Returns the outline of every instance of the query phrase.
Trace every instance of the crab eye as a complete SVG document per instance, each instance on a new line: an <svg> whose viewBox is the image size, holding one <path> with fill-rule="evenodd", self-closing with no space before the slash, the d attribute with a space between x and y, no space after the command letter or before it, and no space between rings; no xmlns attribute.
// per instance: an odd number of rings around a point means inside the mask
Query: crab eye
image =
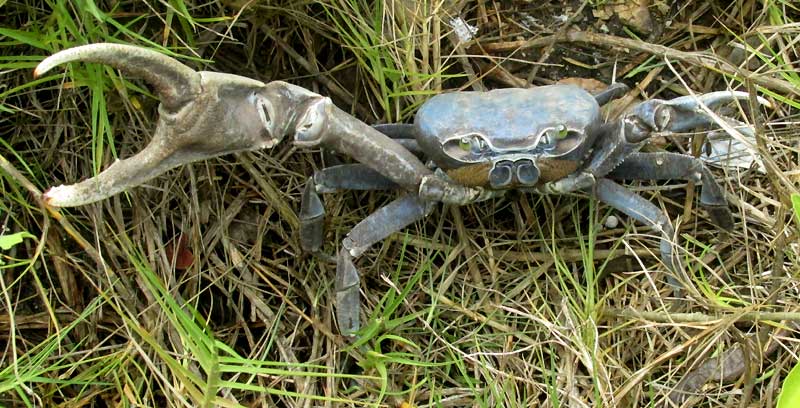
<svg viewBox="0 0 800 408"><path fill-rule="evenodd" d="M482 138L478 136L472 135L460 137L458 145L460 149L466 152L470 152L474 154L479 154L485 150L486 150L488 146L486 141Z"/></svg>
<svg viewBox="0 0 800 408"><path fill-rule="evenodd" d="M462 137L459 142L459 146L462 150L467 151L471 150L472 145L471 141L469 137Z"/></svg>
<svg viewBox="0 0 800 408"><path fill-rule="evenodd" d="M549 151L555 148L559 141L566 139L570 133L568 129L565 125L559 125L545 131L542 135L538 143L544 150Z"/></svg>
<svg viewBox="0 0 800 408"><path fill-rule="evenodd" d="M485 156L491 151L491 146L482 135L473 133L458 135L444 141L441 147L444 153L456 160L463 162L476 162L485 159Z"/></svg>
<svg viewBox="0 0 800 408"><path fill-rule="evenodd" d="M557 139L561 140L562 139L566 138L569 132L566 126L562 125L559 125L556 129L558 133L557 134Z"/></svg>
<svg viewBox="0 0 800 408"><path fill-rule="evenodd" d="M476 154L478 154L486 150L488 146L485 140L481 138L473 138L472 143L472 152Z"/></svg>

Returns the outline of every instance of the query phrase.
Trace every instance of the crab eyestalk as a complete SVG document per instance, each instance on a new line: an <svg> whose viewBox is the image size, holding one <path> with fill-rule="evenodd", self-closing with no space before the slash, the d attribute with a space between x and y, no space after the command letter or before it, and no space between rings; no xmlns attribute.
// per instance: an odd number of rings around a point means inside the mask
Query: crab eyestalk
<svg viewBox="0 0 800 408"><path fill-rule="evenodd" d="M94 44L62 51L44 60L35 70L35 75L40 75L58 65L74 61L96 62L112 66L124 72L144 78L155 90L161 101L159 109L160 118L151 142L140 152L124 160L117 161L97 176L76 184L52 188L44 193L44 200L53 206L77 206L98 201L143 183L177 166L233 152L269 148L280 142L294 120L292 109L296 104L316 95L304 89L280 82L267 84L240 76L209 72L197 72L169 57L148 49L116 44Z"/></svg>

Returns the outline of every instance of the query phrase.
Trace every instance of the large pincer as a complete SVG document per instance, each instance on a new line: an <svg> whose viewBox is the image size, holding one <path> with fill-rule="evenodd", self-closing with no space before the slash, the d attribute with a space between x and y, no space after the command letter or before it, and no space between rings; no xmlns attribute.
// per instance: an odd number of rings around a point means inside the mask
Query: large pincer
<svg viewBox="0 0 800 408"><path fill-rule="evenodd" d="M37 67L33 75L39 76L59 65L75 61L93 62L109 65L127 74L140 77L150 84L161 101L159 108L159 119L151 142L140 152L126 159L117 161L96 176L75 184L54 187L44 192L44 199L52 206L77 206L98 201L145 182L176 166L233 152L259 149L272 146L279 142L286 132L287 122L291 121L283 107L296 102L288 99L316 95L309 91L283 83L267 84L240 76L211 72L198 72L170 57L149 49L119 44L102 43L76 47L59 52L45 59ZM281 92L281 88L290 88L291 92Z"/></svg>

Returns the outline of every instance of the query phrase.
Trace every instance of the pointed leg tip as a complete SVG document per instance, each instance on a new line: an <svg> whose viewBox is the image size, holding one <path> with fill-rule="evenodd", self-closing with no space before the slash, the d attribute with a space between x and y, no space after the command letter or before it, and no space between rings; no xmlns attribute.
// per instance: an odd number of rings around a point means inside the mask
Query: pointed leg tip
<svg viewBox="0 0 800 408"><path fill-rule="evenodd" d="M360 294L357 288L336 294L336 322L342 336L348 338L355 338L360 329Z"/></svg>
<svg viewBox="0 0 800 408"><path fill-rule="evenodd" d="M360 328L361 327L349 327L345 328L344 326L340 327L340 332L341 336L351 342L355 340L357 337L357 333Z"/></svg>
<svg viewBox="0 0 800 408"><path fill-rule="evenodd" d="M717 225L721 230L728 231L732 231L734 226L734 222L732 214L727 206L706 206L706 209L713 224Z"/></svg>

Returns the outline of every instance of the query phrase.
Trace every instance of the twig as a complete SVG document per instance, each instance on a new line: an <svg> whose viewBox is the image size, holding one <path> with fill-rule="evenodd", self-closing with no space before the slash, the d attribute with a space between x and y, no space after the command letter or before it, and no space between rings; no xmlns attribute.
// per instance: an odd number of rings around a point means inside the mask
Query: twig
<svg viewBox="0 0 800 408"><path fill-rule="evenodd" d="M634 50L662 56L666 58L676 60L752 81L755 84L766 88L784 93L800 96L800 88L794 86L787 81L762 75L736 66L714 54L707 52L689 52L681 51L658 44L604 34L573 30L566 33L526 40L484 43L478 44L485 52L500 52L515 51L530 48L536 48L548 46L554 42L569 42L584 43L622 49L626 51Z"/></svg>
<svg viewBox="0 0 800 408"><path fill-rule="evenodd" d="M59 211L48 205L42 199L42 192L9 162L0 153L0 168L22 187L29 191L38 207L45 213L58 222L64 230L98 265L103 264L103 261L99 253L72 225Z"/></svg>

